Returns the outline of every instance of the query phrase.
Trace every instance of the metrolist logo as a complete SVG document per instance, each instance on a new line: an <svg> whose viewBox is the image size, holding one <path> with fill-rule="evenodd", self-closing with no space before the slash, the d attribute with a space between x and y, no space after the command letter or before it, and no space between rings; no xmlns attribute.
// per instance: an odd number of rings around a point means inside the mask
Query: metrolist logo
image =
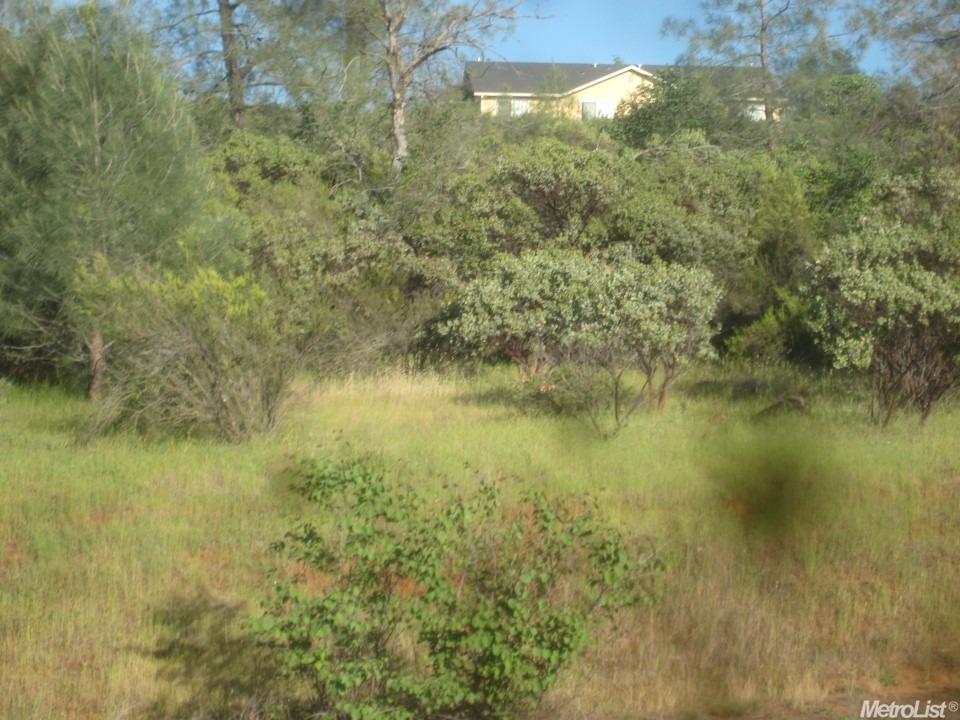
<svg viewBox="0 0 960 720"><path fill-rule="evenodd" d="M892 719L917 720L931 720L944 719L948 717L947 713L956 713L960 708L960 704L956 701L934 703L928 700L923 706L919 700L912 703L882 703L876 700L865 700L862 705L860 715L861 719L887 718Z"/></svg>

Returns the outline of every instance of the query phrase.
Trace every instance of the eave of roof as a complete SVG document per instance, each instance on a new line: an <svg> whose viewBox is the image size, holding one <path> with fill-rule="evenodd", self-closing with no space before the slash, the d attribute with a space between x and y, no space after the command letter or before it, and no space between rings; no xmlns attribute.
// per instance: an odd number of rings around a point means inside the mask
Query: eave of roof
<svg viewBox="0 0 960 720"><path fill-rule="evenodd" d="M563 97L574 94L628 72L634 72L651 79L657 79L654 74L646 70L641 65L632 64L621 67L605 75L593 79L567 90L560 92L536 92L532 91L516 92L505 90L497 91L493 90L471 91L475 97L489 97L493 96L508 97Z"/></svg>

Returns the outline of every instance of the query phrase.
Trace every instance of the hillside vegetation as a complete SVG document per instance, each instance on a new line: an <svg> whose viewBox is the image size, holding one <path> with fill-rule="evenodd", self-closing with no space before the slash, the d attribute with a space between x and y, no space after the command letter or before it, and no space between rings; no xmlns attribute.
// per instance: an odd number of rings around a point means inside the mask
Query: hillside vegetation
<svg viewBox="0 0 960 720"><path fill-rule="evenodd" d="M832 401L830 384L815 385L811 416L757 422L752 418L796 376L772 372L757 376L730 369L697 371L661 415L640 417L613 440L599 440L585 422L525 411L512 400L514 378L498 372L468 379L403 373L301 386L295 409L274 435L240 446L190 440L146 441L123 434L77 444L75 431L87 412L83 402L54 390L3 389L0 410L3 560L2 639L4 717L255 717L282 705L284 683L249 631L270 595L268 568L280 561L269 545L307 508L285 480L295 458L376 456L390 471L435 498L491 480L511 495L527 489L593 495L614 524L652 540L664 561L655 604L624 610L595 637L545 700L546 717L582 717L582 707L602 717L633 717L797 705L809 707L838 692L879 692L900 682L942 682L960 656L959 543L953 522L960 507L959 415L952 407L919 430L907 420L882 432L864 420L858 404Z"/></svg>
<svg viewBox="0 0 960 720"><path fill-rule="evenodd" d="M458 50L482 47L524 13L515 0L262 0L75 3L14 0L0 3L0 717L18 719L459 720L821 716L857 699L948 695L960 685L960 116L956 1L705 0L696 16L663 26L688 43L684 55L605 118L568 119L548 97L523 116L485 115L459 84ZM860 64L870 42L899 63L893 76L867 73Z"/></svg>

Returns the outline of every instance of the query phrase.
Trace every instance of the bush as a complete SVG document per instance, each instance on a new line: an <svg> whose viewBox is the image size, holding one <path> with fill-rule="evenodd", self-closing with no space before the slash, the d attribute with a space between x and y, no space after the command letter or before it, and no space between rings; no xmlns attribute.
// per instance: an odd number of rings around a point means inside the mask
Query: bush
<svg viewBox="0 0 960 720"><path fill-rule="evenodd" d="M658 71L658 81L650 86L642 86L629 98L620 103L612 127L613 135L629 146L643 149L658 138L669 138L685 131L697 130L710 133L710 140L721 144L756 143L762 139L762 132L755 126L762 125L747 118L738 103L724 96L724 91L705 74L689 69Z"/></svg>
<svg viewBox="0 0 960 720"><path fill-rule="evenodd" d="M647 265L624 260L619 268L585 258L575 251L547 251L498 258L488 275L469 284L432 327L429 340L458 352L492 356L503 353L520 367L522 380L539 379L542 389L552 389L560 408L586 414L601 435L614 434L645 401L650 407L663 407L670 386L690 360L711 356L712 322L722 293L707 270L657 262ZM638 391L631 391L624 378L631 369L639 370L644 381ZM603 429L601 419L608 407L613 412L613 429ZM565 365L559 376L552 373L558 365Z"/></svg>
<svg viewBox="0 0 960 720"><path fill-rule="evenodd" d="M809 326L810 306L808 299L783 288L775 288L777 303L768 307L761 317L748 325L738 329L727 339L726 349L735 358L757 361L767 364L774 364L785 361L792 361L821 368L826 362L822 352L817 345Z"/></svg>
<svg viewBox="0 0 960 720"><path fill-rule="evenodd" d="M641 556L630 549L619 533L601 523L591 505L528 496L514 507L504 507L496 490L484 484L474 496L455 498L436 508L409 488L389 482L378 468L361 463L303 463L296 472L299 491L322 510L318 522L300 522L278 546L299 568L299 576L279 581L268 613L256 624L261 637L278 652L288 670L310 682L315 694L314 717L363 719L500 718L533 707L583 645L591 625L617 608L651 597L644 583L657 563L652 554Z"/></svg>
<svg viewBox="0 0 960 720"><path fill-rule="evenodd" d="M488 357L504 355L517 365L523 380L547 377L559 360L559 354L571 331L582 323L590 301L591 287L597 281L599 267L574 251L536 251L517 256L503 254L495 258L486 274L467 285L457 298L443 310L439 319L430 328L426 342L456 355L473 354Z"/></svg>
<svg viewBox="0 0 960 720"><path fill-rule="evenodd" d="M873 413L885 426L897 411L909 407L919 411L924 421L939 401L960 387L960 244L953 234L932 232L888 223L873 223L855 235L835 241L815 262L813 285L813 325L826 351L833 357L835 367L867 369L873 379L874 401Z"/></svg>
<svg viewBox="0 0 960 720"><path fill-rule="evenodd" d="M652 406L663 407L670 386L689 361L711 357L710 340L714 331L712 323L722 293L707 270L673 264L655 263L650 265L631 264L616 268L605 267L600 270L590 317L573 331L567 342L567 356L572 360L601 368L620 379L627 368L638 367L644 379L643 390Z"/></svg>
<svg viewBox="0 0 960 720"><path fill-rule="evenodd" d="M85 309L86 321L101 330L109 345L104 398L97 411L96 426L100 429L124 424L145 432L182 432L211 434L233 442L272 428L303 351L310 341L312 329L289 324L281 307L261 287L246 277L227 278L210 269L199 269L186 279L170 274L159 276L142 269L117 278L101 264L96 270L82 275L77 286Z"/></svg>

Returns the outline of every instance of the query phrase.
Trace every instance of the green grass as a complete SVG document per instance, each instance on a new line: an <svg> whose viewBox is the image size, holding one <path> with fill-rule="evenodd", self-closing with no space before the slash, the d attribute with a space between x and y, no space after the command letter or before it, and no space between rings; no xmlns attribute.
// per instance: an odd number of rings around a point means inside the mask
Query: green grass
<svg viewBox="0 0 960 720"><path fill-rule="evenodd" d="M192 440L148 441L124 433L80 443L86 403L53 389L0 388L0 718L235 717L263 705L262 666L243 626L269 588L270 544L302 508L284 486L282 469L299 454L375 454L399 475L430 493L492 477L508 490L525 487L596 495L611 517L630 531L652 536L668 561L658 606L626 614L602 634L547 700L547 717L578 717L578 706L607 719L777 702L802 706L840 689L876 688L905 674L957 678L960 648L960 408L943 408L922 429L908 416L881 432L866 419L864 400L840 379L814 380L775 370L703 369L684 379L664 412L640 415L614 439L601 442L584 423L523 406L506 369L471 378L397 374L299 386L282 427L275 434L240 446ZM812 416L755 423L752 416L777 396L803 385L812 397Z"/></svg>

